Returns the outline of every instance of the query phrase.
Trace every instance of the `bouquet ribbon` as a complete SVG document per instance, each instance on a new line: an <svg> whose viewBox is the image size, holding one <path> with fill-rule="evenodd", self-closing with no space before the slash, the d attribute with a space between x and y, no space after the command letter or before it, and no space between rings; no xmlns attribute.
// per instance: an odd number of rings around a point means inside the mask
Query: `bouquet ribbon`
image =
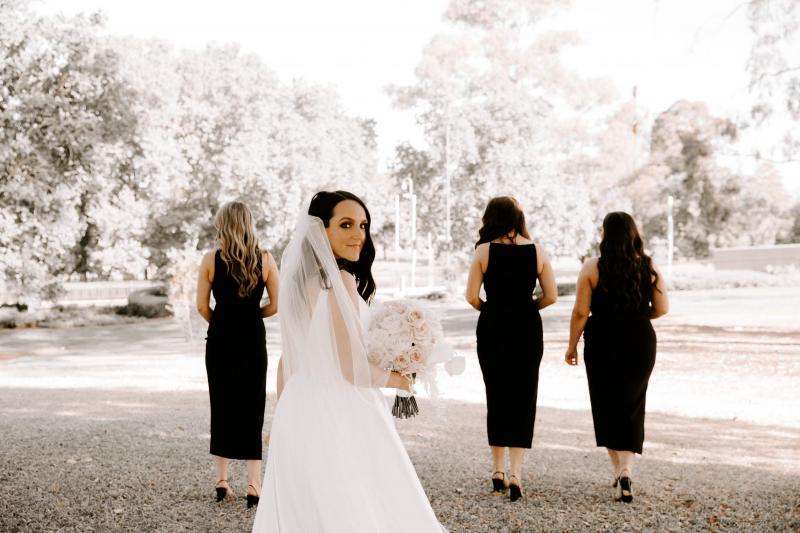
<svg viewBox="0 0 800 533"><path fill-rule="evenodd" d="M413 380L412 383L412 391L407 391L399 389L397 390L395 400L392 409L393 416L400 419L406 419L414 417L419 413L419 409L413 393ZM414 378L417 374L412 374L411 377Z"/></svg>

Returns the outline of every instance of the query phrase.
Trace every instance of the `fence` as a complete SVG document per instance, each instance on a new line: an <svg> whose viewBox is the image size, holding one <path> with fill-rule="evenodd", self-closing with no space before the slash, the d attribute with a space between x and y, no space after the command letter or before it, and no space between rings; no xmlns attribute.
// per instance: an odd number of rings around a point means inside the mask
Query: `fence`
<svg viewBox="0 0 800 533"><path fill-rule="evenodd" d="M125 305L129 294L134 291L159 285L156 281L134 280L132 281L102 281L80 282L68 282L63 285L64 292L56 303L60 305ZM11 300L11 296L3 291L0 286L0 303L16 303Z"/></svg>

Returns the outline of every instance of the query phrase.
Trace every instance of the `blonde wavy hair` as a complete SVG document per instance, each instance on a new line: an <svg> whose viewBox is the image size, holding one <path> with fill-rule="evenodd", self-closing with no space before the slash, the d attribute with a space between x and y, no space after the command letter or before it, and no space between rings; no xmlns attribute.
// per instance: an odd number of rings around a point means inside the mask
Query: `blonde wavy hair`
<svg viewBox="0 0 800 533"><path fill-rule="evenodd" d="M240 202L229 202L221 206L214 219L214 225L217 231L216 242L219 249L221 258L226 265L232 277L239 285L238 293L239 297L247 297L254 291L258 284L261 273L261 252L255 233L252 214L247 206Z"/></svg>

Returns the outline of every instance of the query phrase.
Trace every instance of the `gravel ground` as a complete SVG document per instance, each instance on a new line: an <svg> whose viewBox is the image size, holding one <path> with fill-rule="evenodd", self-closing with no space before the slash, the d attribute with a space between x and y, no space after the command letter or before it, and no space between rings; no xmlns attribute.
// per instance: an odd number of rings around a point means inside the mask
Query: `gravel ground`
<svg viewBox="0 0 800 533"><path fill-rule="evenodd" d="M634 472L634 504L613 503L606 453L595 447L583 369L571 369L561 362L569 302L558 303L545 317L546 349L533 450L528 455L523 482L528 497L514 504L490 493L490 461L485 439L485 411L474 360L468 360L466 374L442 382L444 400L420 400L422 414L414 420L398 422L399 431L440 521L452 532L602 531L606 530L713 531L800 531L800 419L796 384L800 371L800 332L773 328L761 314L758 329L748 329L738 322L746 312L724 318L729 309L753 310L755 304L775 301L773 293L753 293L713 314L714 324L694 309L707 295L674 296L673 306L690 310L659 323L659 356L648 399L645 451ZM255 512L246 510L244 464L235 462L230 481L238 497L218 505L213 498L214 473L208 453L208 402L200 356L187 350L179 326L162 319L146 324L55 330L17 330L0 334L0 532L155 531L249 531ZM444 323L448 336L461 350L470 351L475 314L457 308L446 310ZM277 350L274 322L268 326L271 373ZM275 398L269 397L267 428Z"/></svg>
<svg viewBox="0 0 800 533"><path fill-rule="evenodd" d="M648 439L644 457L636 464L634 504L612 503L606 455L594 447L589 413L542 407L539 412L535 442L523 479L528 498L516 504L490 493L488 457L484 434L484 408L481 404L445 401L436 407L423 400L421 417L398 424L401 434L440 521L453 532L625 530L797 531L800 527L800 430L732 422L651 414L648 419ZM213 500L213 472L207 450L207 395L196 392L157 392L48 389L3 390L0 474L0 532L137 531L249 531L255 514L246 508L243 496L246 484L243 463L235 462L230 480L239 497L218 505Z"/></svg>

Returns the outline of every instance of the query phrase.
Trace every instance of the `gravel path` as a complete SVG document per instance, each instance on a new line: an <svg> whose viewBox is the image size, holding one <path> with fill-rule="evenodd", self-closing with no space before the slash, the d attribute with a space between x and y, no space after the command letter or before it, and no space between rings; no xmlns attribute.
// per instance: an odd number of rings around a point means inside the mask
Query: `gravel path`
<svg viewBox="0 0 800 533"><path fill-rule="evenodd" d="M484 437L484 412L482 404L446 402L438 409L423 400L421 417L400 424L401 435L440 520L453 532L627 530L655 529L664 531L709 530L727 531L796 530L800 527L800 453L800 431L741 423L650 414L645 457L637 463L634 504L612 503L605 454L594 447L588 412L540 408L535 443L523 481L527 489L527 499L516 504L490 494L488 460ZM244 507L244 465L235 462L231 475L232 485L240 497L217 505L213 500L213 472L207 452L207 396L197 392L139 392L17 389L3 391L3 430L0 436L0 532L141 531L249 531L255 514Z"/></svg>
<svg viewBox="0 0 800 533"><path fill-rule="evenodd" d="M583 369L570 369L561 362L569 304L563 301L545 316L546 347L535 439L523 478L527 500L514 504L489 492L490 463L485 438L485 412L474 358L463 375L442 380L443 400L421 400L422 416L397 425L439 519L451 532L655 530L668 531L800 531L800 418L796 385L800 371L800 332L772 327L762 316L756 330L715 316L712 324L697 314L677 315L656 324L660 336L659 357L648 397L647 435L644 455L636 464L633 505L612 503L606 454L595 447ZM208 401L200 356L187 350L178 327L169 321L157 320L150 323L115 327L0 332L0 532L155 531L249 531L255 513L244 506L244 464L236 462L230 476L238 498L217 505L213 500L213 471L208 454ZM467 354L471 349L475 315L457 307L444 309L447 335ZM673 306L691 308L707 296L673 296ZM274 324L270 324L270 354L277 354ZM725 308L753 309L750 301L735 301ZM749 293L756 303L772 293ZM267 426L275 398L269 397Z"/></svg>

